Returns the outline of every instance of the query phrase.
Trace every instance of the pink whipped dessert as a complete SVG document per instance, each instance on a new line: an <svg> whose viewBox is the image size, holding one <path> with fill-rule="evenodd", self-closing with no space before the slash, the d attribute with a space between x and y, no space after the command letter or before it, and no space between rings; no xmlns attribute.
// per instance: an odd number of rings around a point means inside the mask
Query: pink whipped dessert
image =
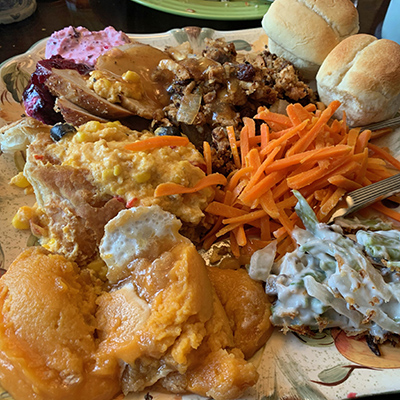
<svg viewBox="0 0 400 400"><path fill-rule="evenodd" d="M49 58L54 55L59 55L64 58L73 60L77 63L82 63L93 66L99 56L114 47L122 45L130 42L129 37L124 33L120 31L116 31L113 27L108 27L101 31L90 31L83 27L74 27L70 26L53 33L49 39L46 46L45 57Z"/></svg>

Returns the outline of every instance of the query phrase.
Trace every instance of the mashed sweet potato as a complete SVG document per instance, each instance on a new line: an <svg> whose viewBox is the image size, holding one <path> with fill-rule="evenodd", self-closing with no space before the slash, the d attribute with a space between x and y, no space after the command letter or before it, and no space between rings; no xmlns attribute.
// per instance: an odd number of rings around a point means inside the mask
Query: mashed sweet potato
<svg viewBox="0 0 400 400"><path fill-rule="evenodd" d="M235 398L256 382L258 376L255 366L245 360L243 352L235 346L234 335L228 317L210 280L204 261L189 240L179 234L180 221L157 206L149 208L141 207L123 211L106 225L105 232L100 248L103 259L107 262L113 282L117 282L114 289L98 298L99 308L97 312L101 342L100 349L110 355L114 355L125 363L122 378L123 393L136 392L155 384L176 393L192 392L220 400ZM118 310L124 310L123 316ZM270 305L266 301L265 308Z"/></svg>
<svg viewBox="0 0 400 400"><path fill-rule="evenodd" d="M227 315L232 329L234 333L234 339L235 347L239 348L244 354L247 359L253 356L265 343L272 333L273 327L269 319L271 315L270 306L270 301L261 283L250 278L246 270L242 269L224 269L212 267L208 269L208 274Z"/></svg>
<svg viewBox="0 0 400 400"><path fill-rule="evenodd" d="M108 267L108 285L94 277L95 273L41 247L26 249L12 264L0 281L0 383L18 400L70 399L111 400L121 391L125 394L147 390L166 390L171 393L192 393L220 400L236 399L257 382L258 374L255 366L248 359L267 339L270 327L268 320L270 304L265 294L260 295L258 283L251 281L245 270L233 271L207 270L205 263L190 240L179 234L181 223L176 217L157 206L125 209L105 225L105 233L100 248L100 254ZM253 317L248 309L253 307L256 311ZM224 279L229 287L221 284ZM253 343L246 343L248 337Z"/></svg>
<svg viewBox="0 0 400 400"><path fill-rule="evenodd" d="M89 399L104 400L112 399L120 390L119 379L119 365L115 362L96 363L95 355L97 346L95 336L96 321L94 317L98 287L85 272L79 270L76 264L67 261L64 257L51 254L39 246L24 251L11 265L0 281L0 382L15 399L34 400L47 399L57 400L66 399L85 400Z"/></svg>

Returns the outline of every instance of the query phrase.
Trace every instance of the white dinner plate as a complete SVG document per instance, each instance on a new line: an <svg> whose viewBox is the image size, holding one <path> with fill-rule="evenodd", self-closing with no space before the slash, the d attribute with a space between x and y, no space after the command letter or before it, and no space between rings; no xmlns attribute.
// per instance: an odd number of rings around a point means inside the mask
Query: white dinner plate
<svg viewBox="0 0 400 400"><path fill-rule="evenodd" d="M284 335L277 330L258 357L260 378L257 385L246 393L243 398L249 400L264 400L281 399L286 397L313 400L333 400L400 391L400 347L395 348L389 345L381 346L382 357L377 357L371 352L365 342L348 339L342 333L326 331L312 339L296 336L291 333ZM11 224L11 220L20 206L33 204L34 196L24 196L19 188L7 184L17 171L13 158L2 154L0 158L0 246L0 266L6 268L20 252L22 248L30 244L30 236L28 232L15 230ZM20 118L24 111L21 102L22 92L38 60L44 57L46 39L37 43L26 53L13 58L0 65L0 126ZM157 34L145 35L129 34L131 38L157 47L174 46L189 40L195 49L200 49L206 37L225 37L227 41L233 41L239 51L261 50L268 41L261 28L245 30L223 32L205 28L188 27ZM154 400L177 400L180 396L154 393L150 391ZM9 395L0 389L0 399L12 399ZM200 399L199 395L182 396L186 400ZM130 396L126 399L143 399L143 394ZM400 141L393 142L397 147L396 152L400 154Z"/></svg>

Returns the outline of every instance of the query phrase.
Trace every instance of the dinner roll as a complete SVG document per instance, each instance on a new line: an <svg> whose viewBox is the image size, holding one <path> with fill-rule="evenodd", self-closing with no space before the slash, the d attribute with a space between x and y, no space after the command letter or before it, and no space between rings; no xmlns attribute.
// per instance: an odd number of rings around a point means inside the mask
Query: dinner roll
<svg viewBox="0 0 400 400"><path fill-rule="evenodd" d="M268 45L270 52L286 59L294 64L300 71L305 79L312 79L325 58L334 47L345 38L358 32L359 26L358 12L350 0L275 0L262 20L262 26L268 36Z"/></svg>
<svg viewBox="0 0 400 400"><path fill-rule="evenodd" d="M359 34L350 37L341 42L327 57L319 70L316 78L318 91L321 101L328 105L332 100L338 100L343 104L337 111L335 116L341 119L344 109L346 113L347 121L350 126L359 126L384 120L393 117L400 108L400 45L393 41L384 39L379 40L373 36L364 34Z"/></svg>

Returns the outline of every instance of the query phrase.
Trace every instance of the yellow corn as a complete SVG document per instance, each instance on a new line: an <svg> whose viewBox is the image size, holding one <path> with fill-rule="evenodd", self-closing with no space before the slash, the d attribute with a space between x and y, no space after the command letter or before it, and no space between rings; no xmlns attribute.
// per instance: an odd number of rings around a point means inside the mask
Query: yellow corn
<svg viewBox="0 0 400 400"><path fill-rule="evenodd" d="M101 123L98 121L90 121L80 127L80 130L90 132L94 132L98 131L101 127Z"/></svg>
<svg viewBox="0 0 400 400"><path fill-rule="evenodd" d="M26 206L22 206L17 212L13 218L12 220L12 224L14 228L22 230L26 230L30 228L30 220L34 215L34 210L30 207Z"/></svg>
<svg viewBox="0 0 400 400"><path fill-rule="evenodd" d="M26 188L30 186L30 184L29 182L23 174L23 172L19 172L18 174L11 179L10 184L12 184L20 188Z"/></svg>
<svg viewBox="0 0 400 400"><path fill-rule="evenodd" d="M24 193L25 195L29 195L34 193L33 187L31 186L28 187L24 189Z"/></svg>
<svg viewBox="0 0 400 400"><path fill-rule="evenodd" d="M74 139L76 142L81 143L86 142L89 137L88 133L84 131L79 130L76 134L75 133Z"/></svg>
<svg viewBox="0 0 400 400"><path fill-rule="evenodd" d="M122 79L127 82L130 83L136 83L140 81L140 77L136 72L128 70L122 75Z"/></svg>
<svg viewBox="0 0 400 400"><path fill-rule="evenodd" d="M104 180L108 180L116 175L114 175L114 170L110 168L109 168L102 170L102 179Z"/></svg>
<svg viewBox="0 0 400 400"><path fill-rule="evenodd" d="M56 242L54 238L51 239L46 242L47 243L42 244L42 246L49 250L51 250L51 248Z"/></svg>
<svg viewBox="0 0 400 400"><path fill-rule="evenodd" d="M119 176L122 172L122 167L119 165L115 165L113 171L114 176Z"/></svg>
<svg viewBox="0 0 400 400"><path fill-rule="evenodd" d="M103 79L99 79L95 84L95 85L99 85L98 86L108 90L111 89L111 88L113 85L111 81L105 78L101 78Z"/></svg>
<svg viewBox="0 0 400 400"><path fill-rule="evenodd" d="M148 181L151 177L151 173L147 171L142 171L144 172L140 172L135 175L134 176L135 181L138 183L143 183Z"/></svg>
<svg viewBox="0 0 400 400"><path fill-rule="evenodd" d="M120 127L121 125L120 121L108 121L110 122L106 122L105 125L107 127Z"/></svg>

